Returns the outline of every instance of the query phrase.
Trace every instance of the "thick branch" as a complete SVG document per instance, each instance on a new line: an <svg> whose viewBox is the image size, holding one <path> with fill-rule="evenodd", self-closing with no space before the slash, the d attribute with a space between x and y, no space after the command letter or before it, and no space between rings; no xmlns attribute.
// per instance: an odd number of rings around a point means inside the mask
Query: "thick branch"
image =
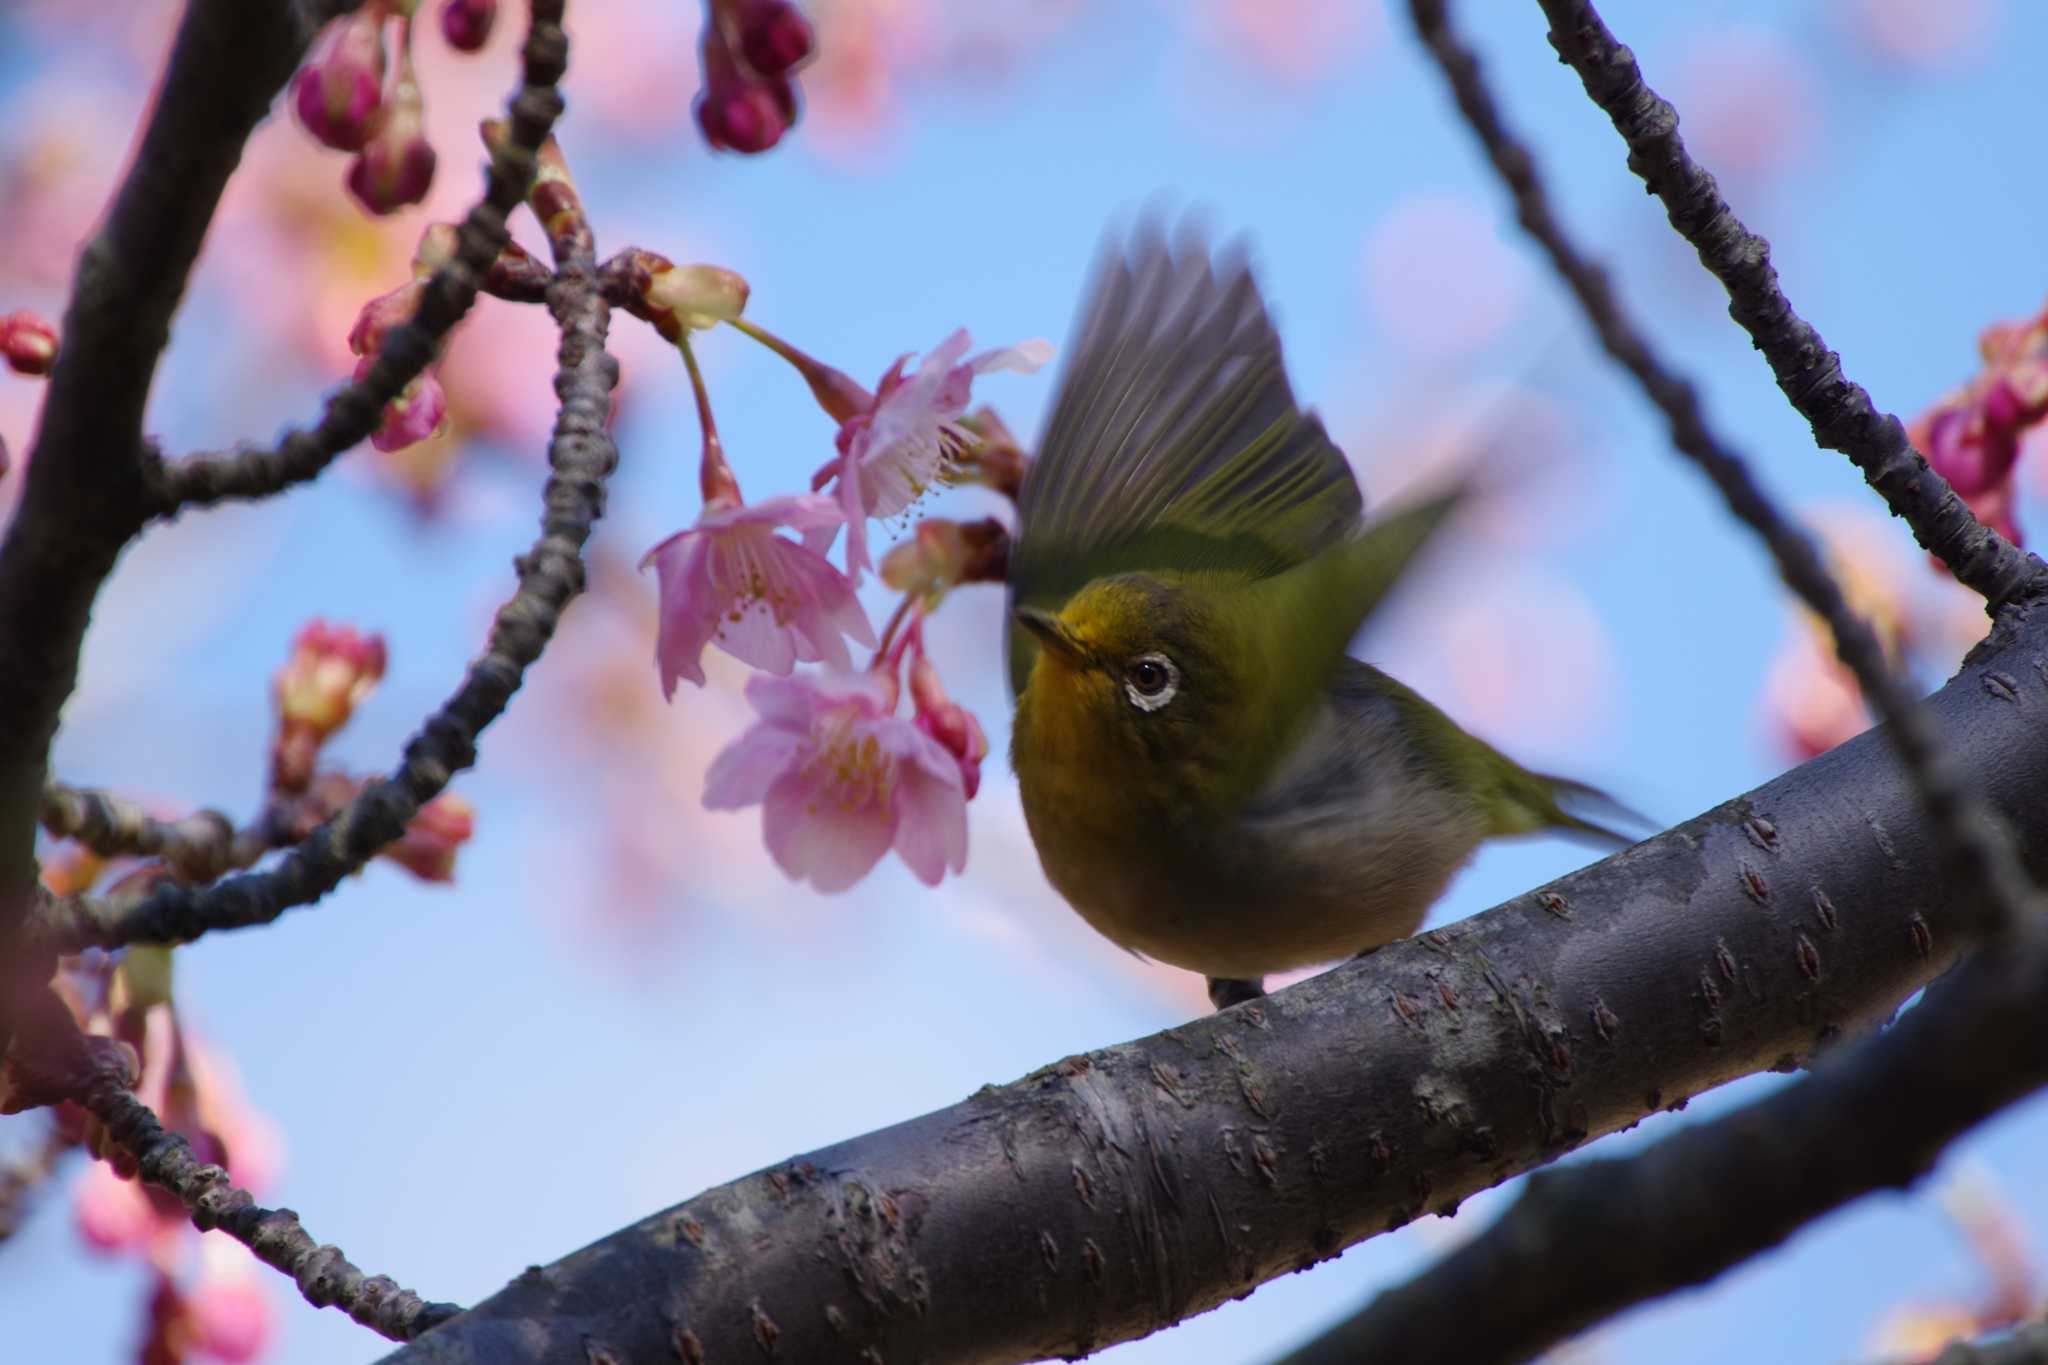
<svg viewBox="0 0 2048 1365"><path fill-rule="evenodd" d="M248 136L300 61L318 20L336 6L245 5L231 0L192 0L179 31L135 158L78 267L19 505L0 550L0 739L0 951L28 981L47 974L11 950L36 885L33 839L50 748L62 704L73 688L89 609L116 556L147 515L148 470L140 426L154 371L209 221ZM0 1045L9 1026L0 1018Z"/></svg>
<svg viewBox="0 0 2048 1365"><path fill-rule="evenodd" d="M2048 1323L2037 1322L2020 1327L2009 1336L2001 1339L1976 1343L1960 1341L1951 1343L1933 1360L1932 1365L2048 1365Z"/></svg>
<svg viewBox="0 0 2048 1365"><path fill-rule="evenodd" d="M1979 522L1909 441L1897 417L1877 410L1866 391L1843 375L1838 357L1797 313L1779 287L1766 241L1750 232L1723 200L1713 177L1690 157L1678 132L1678 116L1671 106L1645 84L1631 52L1608 31L1589 0L1538 0L1549 22L1551 44L1580 77L1589 96L1608 114L1629 149L1628 165L1664 203L1670 220L1728 292L1731 313L1770 363L1782 392L1811 424L1818 444L1846 454L1924 546L1994 607L2016 597L2048 591L2048 568Z"/></svg>
<svg viewBox="0 0 2048 1365"><path fill-rule="evenodd" d="M586 1361L586 1344L626 1358L751 1359L772 1341L778 1358L1006 1362L1076 1354L1148 1333L1521 1172L1707 1088L1766 1067L1790 1068L1842 1033L1871 1027L1963 950L1979 914L1953 892L1914 790L1882 733L1872 732L1633 850L1461 923L1402 942L1250 1006L1069 1061L951 1107L709 1191L520 1280L394 1357L408 1361ZM1987 796L2020 837L2034 875L2048 869L2048 679L2033 662L2048 652L2048 613L2007 612L1959 676L1926 704L1945 749L1987 781Z"/></svg>
<svg viewBox="0 0 2048 1365"><path fill-rule="evenodd" d="M1706 1280L1787 1238L1806 1223L1873 1190L1906 1187L1930 1170L1945 1145L2001 1108L2048 1083L2048 923L2037 920L1963 966L1891 1030L1823 1063L1814 1075L1720 1119L1678 1133L1635 1156L1539 1171L1501 1220L1409 1282L1381 1294L1363 1311L1277 1365L1343 1365L1360 1360L1453 1360L1472 1365L1521 1361L1623 1308ZM1483 1300L1485 1313L1460 1311Z"/></svg>

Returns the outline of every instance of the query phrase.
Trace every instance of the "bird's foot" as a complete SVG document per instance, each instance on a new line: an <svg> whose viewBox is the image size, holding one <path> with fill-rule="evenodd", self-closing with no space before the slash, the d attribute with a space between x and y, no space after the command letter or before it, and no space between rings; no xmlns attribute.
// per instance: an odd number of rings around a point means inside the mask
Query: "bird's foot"
<svg viewBox="0 0 2048 1365"><path fill-rule="evenodd" d="M1235 1005L1263 997L1265 993L1262 978L1244 979L1209 977L1207 981L1208 994L1215 1009L1221 1011Z"/></svg>

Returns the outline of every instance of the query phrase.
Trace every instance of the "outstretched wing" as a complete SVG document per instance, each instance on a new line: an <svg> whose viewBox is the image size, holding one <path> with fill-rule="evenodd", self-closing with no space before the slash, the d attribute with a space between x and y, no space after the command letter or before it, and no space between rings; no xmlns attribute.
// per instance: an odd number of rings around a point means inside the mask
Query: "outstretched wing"
<svg viewBox="0 0 2048 1365"><path fill-rule="evenodd" d="M1218 257L1192 232L1171 244L1156 224L1140 227L1125 250L1106 249L1095 271L1040 448L1019 495L1019 530L1009 574L1013 603L1055 608L1093 579L1116 572L1230 570L1261 576L1295 566L1355 527L1363 505L1352 469L1314 415L1299 409L1285 374L1280 344L1243 255L1234 251ZM1011 642L1012 681L1020 689L1030 666L1028 635Z"/></svg>

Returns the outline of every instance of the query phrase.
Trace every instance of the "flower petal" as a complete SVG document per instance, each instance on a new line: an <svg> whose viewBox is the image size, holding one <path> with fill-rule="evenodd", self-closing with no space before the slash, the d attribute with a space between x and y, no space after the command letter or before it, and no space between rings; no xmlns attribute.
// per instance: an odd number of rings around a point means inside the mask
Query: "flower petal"
<svg viewBox="0 0 2048 1365"><path fill-rule="evenodd" d="M911 731L926 752L916 761L900 765L895 793L899 813L893 846L910 870L927 885L937 885L948 870L957 873L964 869L967 845L967 827L965 799L959 767L950 754L921 732Z"/></svg>
<svg viewBox="0 0 2048 1365"><path fill-rule="evenodd" d="M776 782L765 795L763 821L764 841L775 862L793 879L810 881L820 892L833 893L849 889L869 872L889 848L895 833L895 812L875 803L849 807L829 798L800 773L792 772Z"/></svg>
<svg viewBox="0 0 2048 1365"><path fill-rule="evenodd" d="M795 765L804 737L795 731L764 723L755 725L725 748L712 763L706 775L703 804L709 810L737 810L762 802L773 785Z"/></svg>
<svg viewBox="0 0 2048 1365"><path fill-rule="evenodd" d="M1030 374L1053 358L1054 350L1052 343L1042 338L1034 338L1012 346L986 351L967 360L964 365L976 374L989 373L998 370L1009 370Z"/></svg>

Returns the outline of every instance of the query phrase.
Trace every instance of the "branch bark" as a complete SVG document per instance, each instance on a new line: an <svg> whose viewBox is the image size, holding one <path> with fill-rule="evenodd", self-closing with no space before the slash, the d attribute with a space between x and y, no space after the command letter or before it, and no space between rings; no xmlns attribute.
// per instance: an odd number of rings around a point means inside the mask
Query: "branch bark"
<svg viewBox="0 0 2048 1365"><path fill-rule="evenodd" d="M1721 196L1713 176L1691 158L1678 132L1678 113L1644 82L1632 53L1607 29L1590 0L1538 0L1550 25L1549 40L1561 59L1577 72L1588 96L1608 114L1629 150L1628 166L1665 205L1670 222L1730 295L1730 314L1769 362L1781 390L1812 427L1817 444L1846 454L1921 543L1994 607L2017 597L2048 592L2048 568L1981 523L1910 442L1898 418L1875 407L1866 391L1843 374L1839 357L1795 310L1779 287L1766 241L1748 230Z"/></svg>
<svg viewBox="0 0 2048 1365"><path fill-rule="evenodd" d="M0 714L8 718L0 730L0 951L11 966L0 1001L47 978L47 958L15 951L17 933L35 898L34 832L60 707L73 688L89 609L119 552L148 516L150 471L142 436L144 407L169 328L218 200L249 135L299 62L319 22L343 5L245 5L231 0L193 0L182 21L140 145L102 226L83 252L62 327L63 341L42 407L20 504L0 546ZM0 1009L0 1055L11 1027Z"/></svg>
<svg viewBox="0 0 2048 1365"><path fill-rule="evenodd" d="M1079 1354L1156 1330L1503 1180L1741 1074L1795 1067L1832 1040L1879 1024L1905 995L1953 963L1981 918L1945 875L1917 794L1881 732L1871 732L1634 849L1461 923L1408 940L1250 1006L1069 1060L941 1111L779 1165L666 1210L520 1280L389 1358L399 1362L585 1361L602 1349L624 1358L751 1359L770 1346L778 1358L1008 1362ZM1949 685L1925 704L1945 749L1984 780L1987 800L2012 826L2034 877L2048 870L2048 613L2013 609Z"/></svg>

